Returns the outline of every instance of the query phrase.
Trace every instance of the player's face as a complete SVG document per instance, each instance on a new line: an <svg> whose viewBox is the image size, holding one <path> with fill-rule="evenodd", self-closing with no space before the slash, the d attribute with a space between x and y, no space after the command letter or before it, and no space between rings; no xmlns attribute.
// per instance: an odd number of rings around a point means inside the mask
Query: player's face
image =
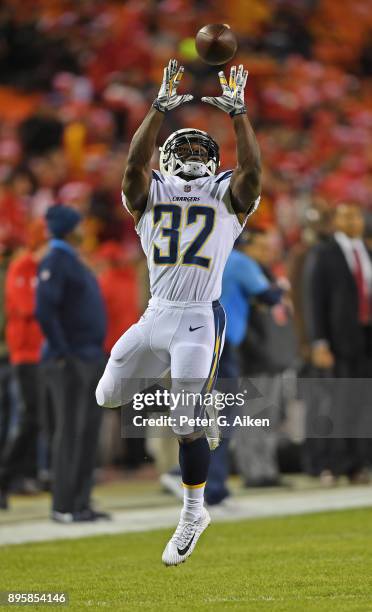
<svg viewBox="0 0 372 612"><path fill-rule="evenodd" d="M182 144L177 147L176 153L179 158L183 162L192 161L196 161L201 162L206 164L208 161L208 153L206 148L196 142Z"/></svg>

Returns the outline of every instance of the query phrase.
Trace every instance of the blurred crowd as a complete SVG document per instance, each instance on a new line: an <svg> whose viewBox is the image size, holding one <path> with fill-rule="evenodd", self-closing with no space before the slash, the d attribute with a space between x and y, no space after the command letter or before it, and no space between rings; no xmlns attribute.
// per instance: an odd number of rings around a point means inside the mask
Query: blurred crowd
<svg viewBox="0 0 372 612"><path fill-rule="evenodd" d="M228 23L238 35L239 47L235 61L248 67L247 107L261 147L264 171L262 202L250 225L265 237L271 260L263 263L275 278L291 278L293 307L291 327L296 330L297 350L283 364L293 369L311 361L302 287L306 256L318 240L333 232L332 219L340 202L351 202L364 212L367 247L371 242L372 162L372 92L369 77L372 66L372 13L370 3L363 0L344 0L341 5L331 0L235 0L217 3L212 0L84 0L78 3L68 0L0 0L0 383L1 389L0 452L16 418L21 394L14 381L14 365L39 362L43 337L36 321L24 330L19 319L32 317L36 268L46 249L47 233L43 218L50 205L64 203L80 213L84 221L79 251L84 262L98 278L107 314L107 329L104 347L107 354L118 336L136 320L146 304L148 293L145 267L131 219L123 210L120 198L120 186L130 139L158 91L164 66L173 55L186 66L182 89L193 93L196 101L168 115L160 140L177 128L190 126L208 131L221 146L222 169L235 166L235 145L229 117L198 102L202 95L215 95L218 90L217 69L199 61L192 38L202 25L213 22ZM138 466L146 453L140 442L129 444L128 464ZM283 313L277 309L275 315L280 323ZM313 468L308 470L318 475L323 469ZM46 457L37 460L47 467Z"/></svg>
<svg viewBox="0 0 372 612"><path fill-rule="evenodd" d="M304 212L314 194L332 203L348 197L368 208L371 195L371 90L369 80L372 60L370 37L372 18L369 2L345 0L340 8L331 0L262 0L221 2L182 0L105 1L89 0L77 3L66 0L24 2L2 0L0 7L0 197L1 245L12 248L23 243L28 221L43 214L51 202L63 201L82 210L90 223L85 248L92 252L98 243L110 239L125 241L127 247L135 241L131 222L121 211L118 193L129 140L158 90L164 64L174 55L186 65L183 88L193 93L197 101L169 115L161 139L175 129L189 125L209 131L221 146L223 170L235 164L235 146L228 118L198 102L202 95L214 95L218 90L217 69L204 64L197 58L192 37L202 24L213 22L229 23L239 36L239 51L234 61L246 64L250 73L247 90L248 109L260 141L264 166L263 202L255 223L277 226L285 247L298 239Z"/></svg>

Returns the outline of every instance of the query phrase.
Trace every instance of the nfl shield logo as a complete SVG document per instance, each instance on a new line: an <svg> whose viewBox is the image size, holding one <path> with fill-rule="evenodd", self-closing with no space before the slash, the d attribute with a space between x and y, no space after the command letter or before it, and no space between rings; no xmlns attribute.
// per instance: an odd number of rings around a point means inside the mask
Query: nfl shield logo
<svg viewBox="0 0 372 612"><path fill-rule="evenodd" d="M190 192L191 190L191 186L189 185L185 185L184 187L184 191L186 192Z"/></svg>

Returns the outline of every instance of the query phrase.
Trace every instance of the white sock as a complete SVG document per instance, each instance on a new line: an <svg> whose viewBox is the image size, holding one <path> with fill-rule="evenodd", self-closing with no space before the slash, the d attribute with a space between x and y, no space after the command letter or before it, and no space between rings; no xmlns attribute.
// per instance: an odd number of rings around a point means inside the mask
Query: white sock
<svg viewBox="0 0 372 612"><path fill-rule="evenodd" d="M203 483L199 485L187 485L183 484L184 492L184 503L183 508L181 514L181 519L188 521L193 521L199 518L202 512L203 507L204 503L204 492L206 483Z"/></svg>

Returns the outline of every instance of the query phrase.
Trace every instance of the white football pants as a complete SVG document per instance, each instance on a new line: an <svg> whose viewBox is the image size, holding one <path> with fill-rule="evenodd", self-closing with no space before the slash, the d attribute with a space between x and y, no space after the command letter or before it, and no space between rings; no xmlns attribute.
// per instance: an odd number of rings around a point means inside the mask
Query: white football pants
<svg viewBox="0 0 372 612"><path fill-rule="evenodd" d="M123 405L131 401L134 395L148 387L170 370L172 381L172 392L188 391L194 393L211 392L217 376L219 359L222 352L225 334L225 312L219 302L172 302L152 296L146 311L139 321L128 329L113 347L108 363L96 391L96 397L99 405L111 408ZM180 403L171 416L178 416L185 413L192 417L190 404L184 405ZM173 429L177 435L186 435L196 429L185 424L181 427L178 423Z"/></svg>

